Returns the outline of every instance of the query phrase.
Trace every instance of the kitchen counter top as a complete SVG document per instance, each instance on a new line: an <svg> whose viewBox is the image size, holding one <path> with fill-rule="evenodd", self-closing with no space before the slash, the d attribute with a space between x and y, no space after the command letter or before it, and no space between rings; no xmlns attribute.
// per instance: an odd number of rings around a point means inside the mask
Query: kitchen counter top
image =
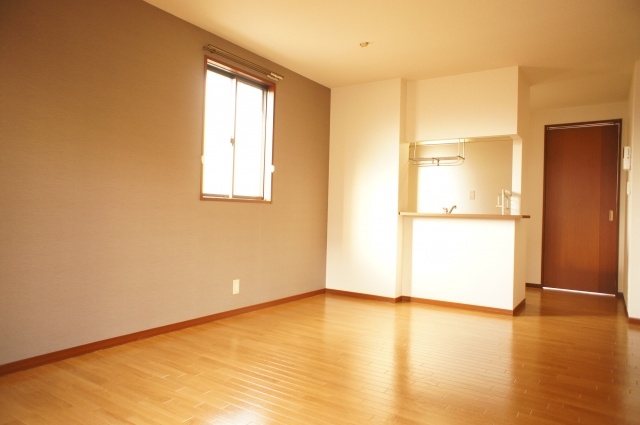
<svg viewBox="0 0 640 425"><path fill-rule="evenodd" d="M507 220L511 220L526 219L531 217L528 215L512 215L490 214L458 214L454 213L450 214L438 213L430 213L408 212L399 212L399 215L409 217L443 218L477 219L488 219Z"/></svg>

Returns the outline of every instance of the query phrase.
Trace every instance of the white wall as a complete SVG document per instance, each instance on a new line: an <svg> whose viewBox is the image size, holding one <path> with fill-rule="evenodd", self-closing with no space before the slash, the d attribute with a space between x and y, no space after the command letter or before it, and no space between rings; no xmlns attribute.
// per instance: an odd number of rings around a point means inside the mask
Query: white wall
<svg viewBox="0 0 640 425"><path fill-rule="evenodd" d="M628 199L628 227L627 238L628 254L626 261L628 268L627 292L625 296L627 303L627 310L630 317L640 319L640 61L636 61L632 86L630 94L629 123L629 141L628 145L632 146L632 167L630 176L632 194Z"/></svg>
<svg viewBox="0 0 640 425"><path fill-rule="evenodd" d="M532 111L528 138L523 143L524 152L522 193L522 212L531 215L528 229L527 252L526 283L541 284L542 238L543 189L544 153L544 125L582 122L622 118L622 143L624 147L629 125L627 103L619 103L587 106L583 107ZM623 252L625 212L626 197L625 192L625 185L627 173L623 171L621 175L620 220L621 225L620 236L620 252ZM619 269L619 283L623 280L624 272L622 254Z"/></svg>
<svg viewBox="0 0 640 425"><path fill-rule="evenodd" d="M402 114L404 99L404 83L400 78L374 83L333 89L331 95L330 162L329 181L326 288L389 297L399 296L398 259L399 216L398 218L400 146L404 121Z"/></svg>
<svg viewBox="0 0 640 425"><path fill-rule="evenodd" d="M518 134L519 95L521 85L519 67L506 68L439 78L407 82L407 141L432 140Z"/></svg>
<svg viewBox="0 0 640 425"><path fill-rule="evenodd" d="M511 189L512 191L511 214L528 214L528 212L522 208L522 182L525 165L523 159L527 155L525 142L524 138L529 134L530 114L530 88L528 80L525 77L521 68L519 74L517 124L517 132L518 136L513 136L512 183Z"/></svg>

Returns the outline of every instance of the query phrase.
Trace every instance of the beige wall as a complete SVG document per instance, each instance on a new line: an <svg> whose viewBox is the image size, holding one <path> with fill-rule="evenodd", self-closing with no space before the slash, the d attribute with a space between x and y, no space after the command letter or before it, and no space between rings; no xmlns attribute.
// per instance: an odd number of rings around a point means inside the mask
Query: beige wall
<svg viewBox="0 0 640 425"><path fill-rule="evenodd" d="M138 0L7 0L0 2L0 218L0 364L95 341L324 288L325 276L330 90L256 56ZM276 86L275 169L272 205L199 201L204 61L203 45L213 43L284 74L285 79ZM241 294L231 295L232 279L241 279Z"/></svg>

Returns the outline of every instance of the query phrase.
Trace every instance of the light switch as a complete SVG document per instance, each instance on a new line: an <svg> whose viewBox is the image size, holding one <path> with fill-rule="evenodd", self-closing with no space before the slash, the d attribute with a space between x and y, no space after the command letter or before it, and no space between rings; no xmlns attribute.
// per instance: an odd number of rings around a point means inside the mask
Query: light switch
<svg viewBox="0 0 640 425"><path fill-rule="evenodd" d="M630 170L631 168L631 147L626 145L623 149L623 169L626 170Z"/></svg>

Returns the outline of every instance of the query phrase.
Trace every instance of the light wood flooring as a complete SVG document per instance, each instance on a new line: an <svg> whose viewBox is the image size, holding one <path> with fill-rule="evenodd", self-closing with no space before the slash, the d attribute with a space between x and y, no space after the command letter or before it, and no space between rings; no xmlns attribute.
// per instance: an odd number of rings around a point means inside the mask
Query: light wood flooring
<svg viewBox="0 0 640 425"><path fill-rule="evenodd" d="M481 424L640 424L640 326L628 324L620 299L527 288L526 308L514 317L412 303L395 304L330 295L322 295L119 346L59 362L0 377L0 425L45 424Z"/></svg>

